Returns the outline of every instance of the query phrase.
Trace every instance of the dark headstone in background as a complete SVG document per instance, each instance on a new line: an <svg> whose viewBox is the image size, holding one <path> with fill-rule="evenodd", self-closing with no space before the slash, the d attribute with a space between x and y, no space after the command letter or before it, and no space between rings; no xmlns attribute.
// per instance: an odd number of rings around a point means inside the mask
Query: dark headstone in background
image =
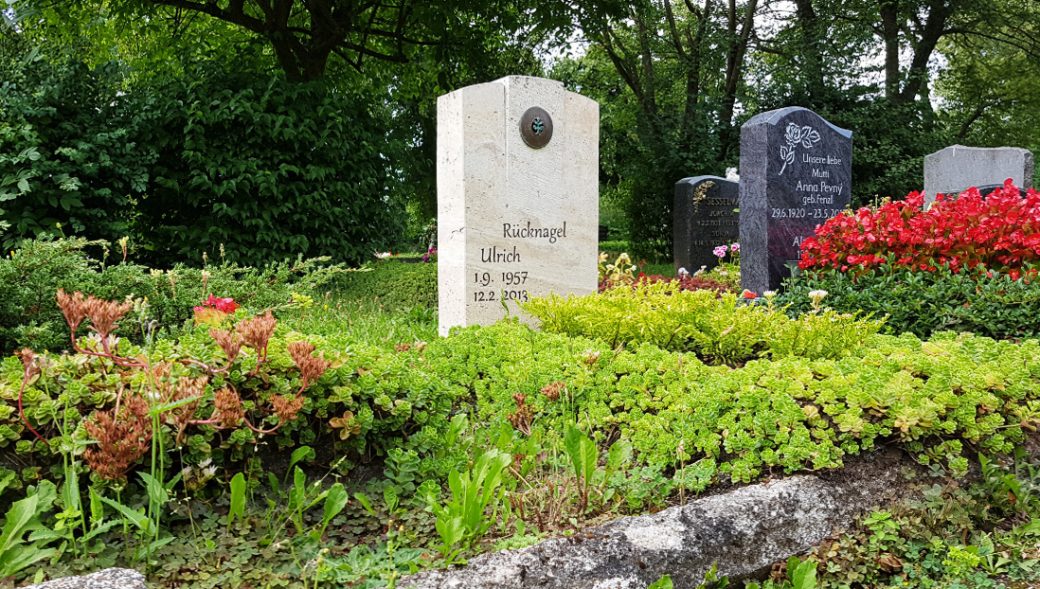
<svg viewBox="0 0 1040 589"><path fill-rule="evenodd" d="M743 125L741 133L739 206L740 210L741 277L742 287L758 294L778 288L797 263L802 240L813 234L816 227L849 206L851 193L852 132L835 126L810 110L799 107L788 107L755 115Z"/></svg>
<svg viewBox="0 0 1040 589"><path fill-rule="evenodd" d="M996 191L1004 187L1004 184L987 184L984 186L976 186L979 190L979 194L985 197L992 195ZM1018 191L1018 196L1025 197L1026 189L1019 186ZM971 187L972 186L968 186L961 190L959 194Z"/></svg>
<svg viewBox="0 0 1040 589"><path fill-rule="evenodd" d="M693 274L704 265L709 270L717 264L718 258L711 252L715 246L736 242L739 235L738 215L736 211L738 204L738 183L715 176L698 176L685 178L676 183L673 213L673 257L676 270L683 267Z"/></svg>
<svg viewBox="0 0 1040 589"><path fill-rule="evenodd" d="M982 196L985 197L998 190L1003 188L1004 184L991 184L979 186L976 186ZM966 190L972 187L968 186L960 190L953 191L946 195L949 200L950 196L955 197ZM1025 197L1027 190L1024 188L1019 188L1019 192L1020 196Z"/></svg>

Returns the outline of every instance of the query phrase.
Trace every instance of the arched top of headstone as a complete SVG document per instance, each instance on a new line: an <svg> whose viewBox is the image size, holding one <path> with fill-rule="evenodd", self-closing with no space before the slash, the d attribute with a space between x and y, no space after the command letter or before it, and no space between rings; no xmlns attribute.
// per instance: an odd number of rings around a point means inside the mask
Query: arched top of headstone
<svg viewBox="0 0 1040 589"><path fill-rule="evenodd" d="M529 85L535 85L556 86L562 89L564 85L561 81L533 76L515 75L511 76L507 76L494 80L489 83L494 83L503 84L508 86Z"/></svg>
<svg viewBox="0 0 1040 589"><path fill-rule="evenodd" d="M923 165L925 201L927 207L933 202L937 194L956 195L970 187L982 187L992 185L1002 186L1003 182L1009 178L1021 189L1031 188L1034 171L1034 155L1027 149L1015 147L983 148L958 145L952 145L925 156Z"/></svg>
<svg viewBox="0 0 1040 589"><path fill-rule="evenodd" d="M736 184L736 182L722 177L711 175L700 175L702 176L687 177L676 182L676 185L688 184L692 185L696 185L706 181L721 182Z"/></svg>
<svg viewBox="0 0 1040 589"><path fill-rule="evenodd" d="M514 75L504 77L488 82L474 84L457 89L447 95L474 89L495 86L501 87L505 91L518 95L529 94L543 95L560 94L566 95L569 100L587 102L599 106L596 101L586 96L567 90L561 81L533 76Z"/></svg>
<svg viewBox="0 0 1040 589"><path fill-rule="evenodd" d="M802 107L792 106L765 112L754 116L744 123L744 127L767 124L771 125L775 125L779 124L790 115L803 112L816 118L828 126L835 132L847 138L851 138L853 134L851 130L841 128L834 125L812 110Z"/></svg>
<svg viewBox="0 0 1040 589"><path fill-rule="evenodd" d="M983 147L967 146L956 144L942 149L927 155L926 158L948 153L952 155L959 151L970 153L989 153L1005 155L1008 154L1018 154L1032 158L1032 152L1025 148L1005 146L1003 147Z"/></svg>

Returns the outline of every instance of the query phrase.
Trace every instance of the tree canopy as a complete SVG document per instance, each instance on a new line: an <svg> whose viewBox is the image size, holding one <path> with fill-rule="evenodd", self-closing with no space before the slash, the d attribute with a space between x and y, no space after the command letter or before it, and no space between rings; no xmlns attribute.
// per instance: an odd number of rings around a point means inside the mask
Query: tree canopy
<svg viewBox="0 0 1040 589"><path fill-rule="evenodd" d="M244 216L242 227L262 226L263 209L229 207L229 199L258 199L268 175L294 185L301 209L331 211L355 202L354 220L360 224L370 209L407 210L403 222L368 235L361 231L350 258L377 244L377 235L400 241L419 234L435 212L436 97L459 87L511 74L549 75L602 103L601 172L604 224L651 252L669 248L672 184L683 176L722 173L738 164L739 125L756 112L789 105L806 106L855 133L853 200L858 204L920 188L922 156L950 143L1039 147L1040 6L1030 0L657 0L581 2L538 0L461 0L447 4L404 0L15 0L3 14L0 69L5 74L0 99L0 193L9 240L61 229L100 237L133 230L144 237L180 218ZM339 149L374 158L355 167L371 177L337 176L363 187L361 192L331 187L317 170L334 164ZM173 176L173 161L224 164L201 175ZM267 142L235 135L247 119ZM291 130L301 139L291 147L277 138ZM338 255L332 242L306 252ZM288 237L278 255L303 243ZM292 225L276 215L270 227Z"/></svg>

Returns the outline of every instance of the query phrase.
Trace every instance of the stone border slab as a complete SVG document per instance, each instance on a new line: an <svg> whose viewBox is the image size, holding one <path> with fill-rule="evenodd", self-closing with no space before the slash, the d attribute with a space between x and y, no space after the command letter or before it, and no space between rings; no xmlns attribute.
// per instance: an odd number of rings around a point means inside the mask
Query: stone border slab
<svg viewBox="0 0 1040 589"><path fill-rule="evenodd" d="M103 570L84 576L67 577L50 581L40 584L26 586L22 589L147 589L145 578L139 571L129 569L112 568Z"/></svg>
<svg viewBox="0 0 1040 589"><path fill-rule="evenodd" d="M697 587L711 566L717 565L719 574L738 579L754 575L779 560L805 552L839 530L851 525L856 515L902 497L908 488L901 466L910 466L910 462L892 450L826 475L798 475L703 498L650 515L622 518L567 538L552 539L524 549L482 555L471 560L464 569L429 571L402 579L401 589L643 589L667 573L678 589Z"/></svg>

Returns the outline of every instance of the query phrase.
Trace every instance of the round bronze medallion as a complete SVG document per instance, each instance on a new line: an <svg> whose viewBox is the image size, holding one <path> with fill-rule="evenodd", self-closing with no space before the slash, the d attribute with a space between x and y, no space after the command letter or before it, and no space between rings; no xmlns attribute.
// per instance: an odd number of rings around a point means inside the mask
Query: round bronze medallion
<svg viewBox="0 0 1040 589"><path fill-rule="evenodd" d="M521 135L525 143L530 147L535 149L539 149L547 145L552 138L553 130L553 124L550 115L543 109L539 107L532 107L527 110L520 119L520 129Z"/></svg>

